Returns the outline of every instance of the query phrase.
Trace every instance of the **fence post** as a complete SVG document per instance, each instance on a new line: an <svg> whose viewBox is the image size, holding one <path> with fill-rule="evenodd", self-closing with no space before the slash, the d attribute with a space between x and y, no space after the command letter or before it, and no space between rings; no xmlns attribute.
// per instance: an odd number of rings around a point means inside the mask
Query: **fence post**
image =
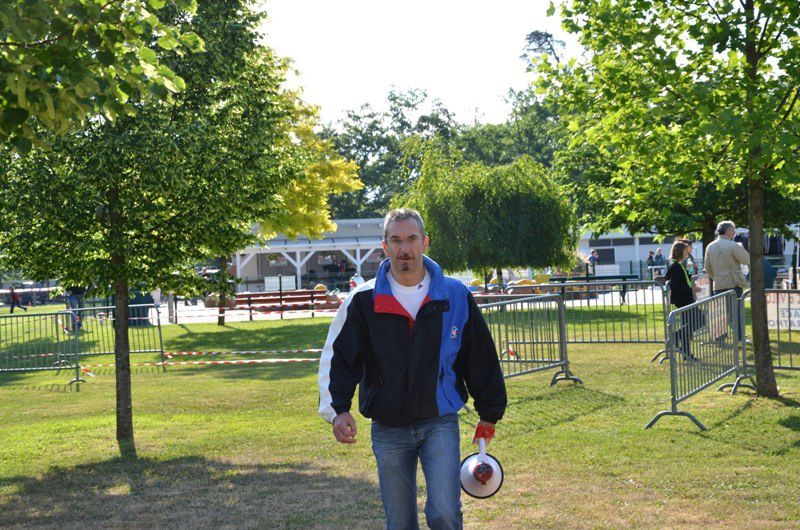
<svg viewBox="0 0 800 530"><path fill-rule="evenodd" d="M562 297L556 300L557 308L558 342L559 352L559 357L562 363L561 369L553 377L549 386L553 386L559 381L563 380L568 381L570 380L583 385L583 381L572 373L569 368L569 364L567 352L566 317L566 306Z"/></svg>
<svg viewBox="0 0 800 530"><path fill-rule="evenodd" d="M252 295L248 293L247 300L248 300L249 318L250 321L253 321L253 314L252 299Z"/></svg>
<svg viewBox="0 0 800 530"><path fill-rule="evenodd" d="M743 387L756 390L756 384L749 372L747 365L746 317L745 298L751 294L749 290L742 292L742 296L736 299L737 324L739 328L739 344L737 347L737 355L741 358L737 360L737 376L734 383L725 383L716 389L719 391L731 388L731 395L736 394L739 388ZM752 384L741 383L748 378ZM738 369L741 365L741 371Z"/></svg>
<svg viewBox="0 0 800 530"><path fill-rule="evenodd" d="M660 364L669 359L669 327L668 323L669 315L670 298L669 281L666 282L663 286L657 281L653 280L653 286L657 286L661 290L662 296L662 313L664 341L664 348L658 351L651 360L651 363L656 361L663 355L658 364Z"/></svg>
<svg viewBox="0 0 800 530"><path fill-rule="evenodd" d="M279 305L280 319L284 319L284 315L283 308L284 310L283 299L282 276L282 274L279 274L278 278L279 280Z"/></svg>
<svg viewBox="0 0 800 530"><path fill-rule="evenodd" d="M315 292L312 288L311 295L311 318L315 318L315 302L314 295L315 297Z"/></svg>
<svg viewBox="0 0 800 530"><path fill-rule="evenodd" d="M165 351L163 345L163 339L161 326L160 319L160 312L157 308L155 312L156 314L157 325L158 329L159 345L161 357L162 371L166 372L166 362Z"/></svg>

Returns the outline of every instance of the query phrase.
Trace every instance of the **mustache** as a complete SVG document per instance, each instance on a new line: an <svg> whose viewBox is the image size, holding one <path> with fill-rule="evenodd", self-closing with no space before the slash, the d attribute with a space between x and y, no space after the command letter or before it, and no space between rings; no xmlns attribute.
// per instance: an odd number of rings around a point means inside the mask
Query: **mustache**
<svg viewBox="0 0 800 530"><path fill-rule="evenodd" d="M403 253L405 254L398 254L396 257L396 259L413 259L414 256L411 254Z"/></svg>

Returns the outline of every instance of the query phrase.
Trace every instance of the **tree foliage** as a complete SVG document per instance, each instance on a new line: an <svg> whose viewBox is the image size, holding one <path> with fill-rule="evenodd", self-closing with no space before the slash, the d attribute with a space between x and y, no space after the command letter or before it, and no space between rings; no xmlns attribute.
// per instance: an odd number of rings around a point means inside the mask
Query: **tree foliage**
<svg viewBox="0 0 800 530"><path fill-rule="evenodd" d="M199 51L203 50L203 40L193 31L182 31L160 20L157 15L166 0L6 0L0 4L0 137L10 138L16 147L24 151L30 148L37 124L62 134L73 120L82 121L99 112L111 119L132 113L135 107L133 103L146 94L167 98L184 87L184 80L158 59L158 50ZM188 16L196 10L196 0L174 0L174 5Z"/></svg>
<svg viewBox="0 0 800 530"><path fill-rule="evenodd" d="M800 92L800 4L792 0L755 1L705 0L626 0L614 1L572 0L561 5L563 27L579 36L581 44L588 50L583 59L561 64L543 57L536 66L541 74L540 88L559 104L560 115L568 117L569 147L591 146L600 159L614 163L604 198L613 203L613 213L635 224L653 203L664 217L669 215L664 205L671 204L670 211L692 211L704 191L746 192L752 254L753 329L758 387L760 395L777 395L767 336L762 257L765 220L765 198L769 193L795 198L799 185L800 123L797 102ZM783 222L797 221L794 215Z"/></svg>
<svg viewBox="0 0 800 530"><path fill-rule="evenodd" d="M421 175L405 196L396 199L395 205L405 205L418 209L426 221L426 231L431 239L430 256L445 268L451 270L488 270L509 267L536 267L559 266L568 264L577 242L574 214L561 189L552 180L543 166L527 156L520 157L510 164L492 167L479 163L468 163L446 155L439 149L427 147L423 159Z"/></svg>
<svg viewBox="0 0 800 530"><path fill-rule="evenodd" d="M354 168L334 155L329 145L314 136L315 111L282 87L288 63L263 44L257 28L262 16L249 10L247 1L201 0L195 16L187 17L178 9L164 9L159 15L181 31L195 31L205 40L206 53L187 55L163 49L159 58L186 81L186 89L169 101L144 99L134 102L136 116L121 116L113 122L97 116L85 127L48 140L47 145L22 156L7 150L0 160L0 258L11 267L22 269L33 279L60 278L66 284L90 284L116 295L116 360L118 399L118 438L121 446L135 452L130 407L130 387L126 316L129 286L169 290L200 289L208 284L190 266L200 260L227 256L259 240L253 224L262 222L272 230L315 232L328 227L326 198L330 190L350 190L356 186Z"/></svg>
<svg viewBox="0 0 800 530"><path fill-rule="evenodd" d="M527 155L548 168L552 164L554 150L556 143L556 116L552 107L544 105L532 89L518 91L510 90L507 99L512 108L507 121L497 124L476 124L461 128L455 143L457 148L462 152L466 160L492 165L503 165L510 164L520 156Z"/></svg>
<svg viewBox="0 0 800 530"><path fill-rule="evenodd" d="M357 111L348 112L347 117L334 128L329 128L325 134L340 155L357 164L359 171L358 176L364 187L357 191L330 198L334 218L380 217L384 215L392 198L406 192L419 172L415 162L402 147L405 141L413 137L424 139L438 138L446 144L451 142L457 133L457 124L452 113L437 100L429 101L426 93L418 89L404 92L392 90L388 96L388 111L379 111L366 104Z"/></svg>

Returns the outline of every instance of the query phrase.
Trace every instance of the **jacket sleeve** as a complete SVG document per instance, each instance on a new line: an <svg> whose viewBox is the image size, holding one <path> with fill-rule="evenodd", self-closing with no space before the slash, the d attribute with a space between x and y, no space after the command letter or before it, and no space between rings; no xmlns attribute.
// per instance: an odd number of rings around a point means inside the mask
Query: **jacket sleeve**
<svg viewBox="0 0 800 530"><path fill-rule="evenodd" d="M356 294L352 292L337 312L331 324L319 363L318 381L320 394L319 401L319 414L330 423L339 414L350 411L352 399L363 370L362 358L365 342L364 338L365 332L364 324L354 300Z"/></svg>
<svg viewBox="0 0 800 530"><path fill-rule="evenodd" d="M741 244L736 244L734 251L734 256L740 265L748 265L749 267L750 261L750 256L748 252L744 248Z"/></svg>
<svg viewBox="0 0 800 530"><path fill-rule="evenodd" d="M461 350L462 360L462 371L469 394L473 397L475 407L481 420L495 423L503 417L507 403L506 388L494 342L489 329L471 293L467 292L469 315L467 325L462 340Z"/></svg>

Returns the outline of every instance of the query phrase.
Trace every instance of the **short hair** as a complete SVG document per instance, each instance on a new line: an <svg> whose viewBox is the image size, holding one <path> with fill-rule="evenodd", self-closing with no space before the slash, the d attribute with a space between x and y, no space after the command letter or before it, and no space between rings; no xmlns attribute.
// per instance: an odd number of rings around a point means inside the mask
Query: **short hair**
<svg viewBox="0 0 800 530"><path fill-rule="evenodd" d="M720 222L717 226L717 231L718 235L724 235L731 229L735 229L735 224L729 220Z"/></svg>
<svg viewBox="0 0 800 530"><path fill-rule="evenodd" d="M677 261L681 261L683 258L683 253L685 249L689 246L684 242L680 240L676 240L671 248L670 259Z"/></svg>
<svg viewBox="0 0 800 530"><path fill-rule="evenodd" d="M393 209L386 214L383 225L384 227L384 239L388 239L388 227L393 222L397 222L409 219L414 219L418 225L422 236L425 237L424 224L421 216L418 211L410 208L400 208L398 209Z"/></svg>

